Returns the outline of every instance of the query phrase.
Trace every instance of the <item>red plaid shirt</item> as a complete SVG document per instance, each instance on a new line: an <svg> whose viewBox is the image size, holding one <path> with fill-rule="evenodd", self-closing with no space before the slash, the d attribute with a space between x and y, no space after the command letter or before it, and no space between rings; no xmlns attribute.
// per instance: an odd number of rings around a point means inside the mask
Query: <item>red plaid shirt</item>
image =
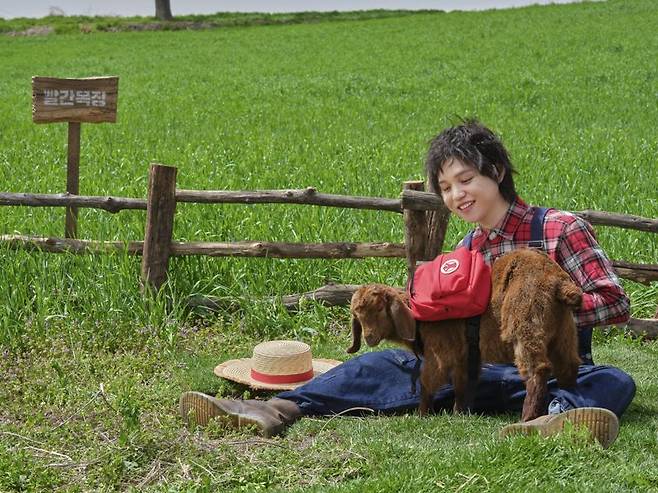
<svg viewBox="0 0 658 493"><path fill-rule="evenodd" d="M546 215L543 226L544 251L563 268L584 291L582 308L574 313L576 324L580 328L626 322L629 318L630 302L622 287L610 261L596 240L594 232L589 223L577 216L567 212L550 209ZM472 247L480 250L489 264L502 255L518 248L526 247L531 238L530 227L533 209L518 198L510 206L506 215L499 226L488 231L479 226L475 229L472 239Z"/></svg>

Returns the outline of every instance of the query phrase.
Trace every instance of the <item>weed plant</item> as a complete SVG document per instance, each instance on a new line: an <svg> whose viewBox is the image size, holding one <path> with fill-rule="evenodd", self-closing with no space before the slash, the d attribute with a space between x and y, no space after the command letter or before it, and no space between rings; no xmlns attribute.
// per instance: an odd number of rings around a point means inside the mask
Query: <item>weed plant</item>
<svg viewBox="0 0 658 493"><path fill-rule="evenodd" d="M316 187L326 193L396 197L404 180L423 178L423 159L429 139L460 117L475 115L502 135L518 171L517 188L527 202L571 210L604 210L655 218L658 210L658 141L653 127L658 118L655 20L657 12L653 0L613 1L471 13L429 13L373 19L191 31L102 33L0 38L3 74L0 81L0 170L3 192L61 193L66 185L66 124L34 125L30 113L30 78L35 75L65 77L120 76L118 123L82 126L80 194L145 197L149 162L178 166L178 189L245 190ZM405 260L292 260L183 257L170 259L169 281L160 296L147 306L139 289L140 259L126 255L79 256L20 251L0 248L0 403L0 490L35 491L59 490L252 491L260 489L338 491L583 491L657 490L656 343L628 339L619 329L597 334L595 351L598 362L619 366L636 378L639 393L624 418L620 438L608 452L584 443L577 433L549 440L521 439L498 441L494 433L516 416L353 417L301 420L284 439L264 440L215 425L204 431L183 428L175 406L181 390L193 389L221 395L251 395L244 388L216 380L211 369L222 359L247 355L257 340L296 337L312 343L315 356L344 359L349 337L347 310L306 303L294 314L266 298L315 289L329 282L404 284ZM394 213L277 205L178 205L174 238L183 241L403 241L402 217ZM144 232L144 212L80 210L80 237L102 240L141 240ZM3 234L62 236L64 209L1 207ZM613 259L655 264L658 252L656 235L613 228L597 228L599 241ZM625 282L635 317L652 317L658 300L658 287ZM187 308L187 298L198 293L227 300L226 308L215 314ZM470 226L453 218L445 247L454 245Z"/></svg>

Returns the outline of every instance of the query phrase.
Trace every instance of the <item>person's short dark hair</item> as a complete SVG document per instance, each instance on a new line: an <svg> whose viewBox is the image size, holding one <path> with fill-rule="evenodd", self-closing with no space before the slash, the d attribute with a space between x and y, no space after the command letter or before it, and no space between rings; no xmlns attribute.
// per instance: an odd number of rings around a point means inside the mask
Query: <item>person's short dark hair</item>
<svg viewBox="0 0 658 493"><path fill-rule="evenodd" d="M431 140L426 160L426 171L434 189L439 193L438 176L445 164L453 158L457 159L476 168L479 173L498 181L500 173L504 173L503 180L498 184L501 194L507 202L512 203L517 197L512 174L515 172L506 150L499 137L492 131L475 119L468 119L457 125L446 129Z"/></svg>

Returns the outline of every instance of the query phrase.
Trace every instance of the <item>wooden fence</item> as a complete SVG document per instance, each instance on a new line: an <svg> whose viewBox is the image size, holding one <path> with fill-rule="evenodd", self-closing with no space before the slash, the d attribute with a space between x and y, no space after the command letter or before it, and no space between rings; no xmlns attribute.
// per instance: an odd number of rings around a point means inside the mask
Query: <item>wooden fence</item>
<svg viewBox="0 0 658 493"><path fill-rule="evenodd" d="M24 248L56 253L94 254L121 251L142 256L141 276L143 285L147 290L158 290L166 280L169 257L187 255L291 258L324 258L328 259L382 257L406 258L408 273L412 273L417 262L434 258L442 249L449 218L449 213L435 192L425 192L422 181L405 182L400 198L395 199L324 194L318 193L316 189L256 191L205 191L176 189L176 167L154 164L150 167L147 199L49 194L0 193L0 205L43 207L73 207L101 209L113 213L125 210L146 210L147 215L144 241L122 241L108 242L63 238L49 238L18 235L1 235L0 242L12 248ZM259 241L229 242L176 242L172 238L176 202L216 204L225 203L258 204L277 203L378 210L403 214L405 227L405 243L283 243ZM658 234L658 219L585 210L574 212L594 225L614 226ZM297 304L301 298L312 298L330 304L346 303L357 285L332 285L312 292L284 297L283 301L288 307ZM620 277L646 284L658 281L658 264L639 264L613 259L613 266ZM654 319L632 320L627 327L632 333L658 338L658 309Z"/></svg>

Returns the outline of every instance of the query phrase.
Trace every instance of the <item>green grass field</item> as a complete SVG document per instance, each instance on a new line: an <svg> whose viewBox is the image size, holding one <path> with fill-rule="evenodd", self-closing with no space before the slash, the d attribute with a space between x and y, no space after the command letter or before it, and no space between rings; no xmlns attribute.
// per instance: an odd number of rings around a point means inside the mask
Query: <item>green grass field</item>
<svg viewBox="0 0 658 493"><path fill-rule="evenodd" d="M431 13L304 24L235 27L198 31L61 34L39 37L0 37L0 168L3 192L60 193L66 184L66 124L34 125L31 120L31 76L120 76L118 123L83 126L80 189L83 195L145 197L149 162L177 165L179 189L241 190L316 187L324 193L397 197L403 181L420 178L428 140L459 117L475 115L502 135L518 171L517 188L528 202L571 210L595 209L657 218L658 86L656 21L658 10L653 0L614 1L472 13ZM122 254L92 257L0 250L0 437L0 491L98 490L207 491L228 490L411 491L658 491L657 343L627 339L619 330L596 334L596 361L621 367L635 378L639 393L622 421L621 438L606 452L571 435L549 440L496 440L496 431L516 416L401 416L301 420L284 439L264 440L216 426L203 431L186 429L177 414L177 400L182 389L241 396L246 389L217 381L211 370L222 359L247 355L256 340L297 337L313 344L315 356L345 359L349 336L347 310L307 304L296 315L260 297L312 290L330 282L404 284L405 260L296 260L204 258L172 258L163 297L148 311L139 292L140 260ZM229 241L403 241L403 223L399 214L282 205L178 205L174 236L178 240ZM141 240L144 233L144 212L81 210L79 229L82 239ZM658 254L657 236L614 228L597 228L598 238L612 259L655 264ZM1 207L2 233L63 236L63 209ZM652 317L658 302L658 287L625 282L635 317ZM233 307L215 315L186 309L186 299L195 293L235 299ZM452 220L446 246L453 246L469 227L466 223Z"/></svg>

